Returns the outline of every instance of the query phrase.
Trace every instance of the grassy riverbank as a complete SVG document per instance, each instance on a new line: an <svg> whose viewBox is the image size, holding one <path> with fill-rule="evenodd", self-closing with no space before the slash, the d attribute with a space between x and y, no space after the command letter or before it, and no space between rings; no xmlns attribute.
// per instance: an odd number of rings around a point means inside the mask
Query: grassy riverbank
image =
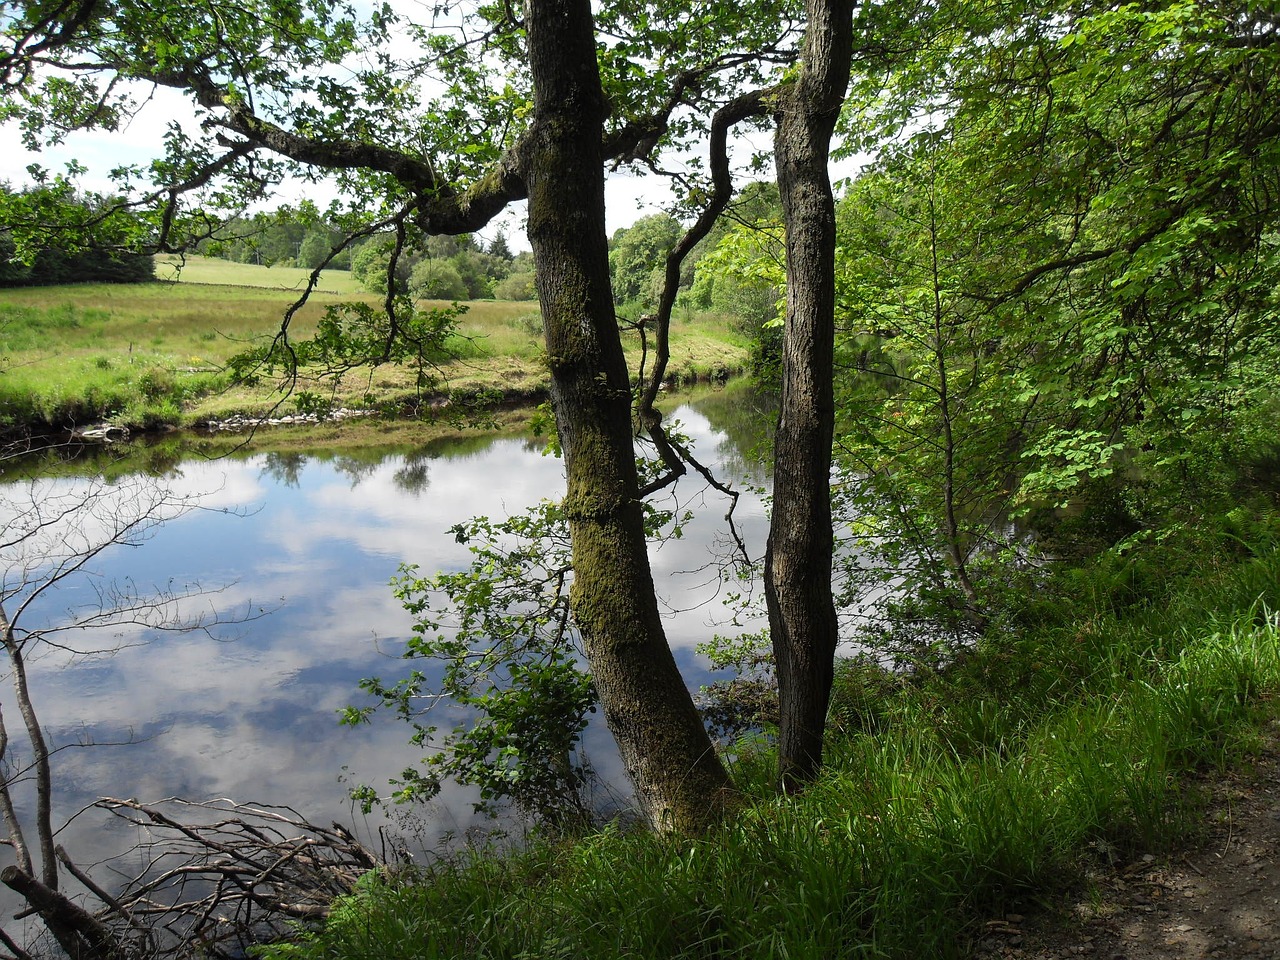
<svg viewBox="0 0 1280 960"><path fill-rule="evenodd" d="M614 827L572 840L536 840L518 852L482 850L442 861L409 882L368 876L359 895L340 904L324 929L299 943L266 950L272 960L465 957L796 958L931 958L964 956L986 923L1087 883L1092 869L1157 854L1203 829L1201 781L1247 758L1280 694L1280 524L1271 516L1219 540L1208 536L1063 574L1028 597L1016 623L947 674L895 677L847 664L838 681L828 767L819 782L799 798L773 794L768 752L747 744L738 749L735 773L745 805L733 822L703 839L670 839Z"/></svg>
<svg viewBox="0 0 1280 960"><path fill-rule="evenodd" d="M293 403L268 380L253 386L233 385L225 371L227 360L277 331L306 271L249 266L191 257L176 280L137 285L81 285L0 290L0 431L20 429L54 430L106 421L134 428L224 420L230 417L293 413ZM445 388L461 391L495 390L512 398L536 398L547 384L537 304L487 301L469 304L440 375ZM671 376L681 382L742 370L748 346L727 322L715 317L680 317L673 325ZM413 397L417 388L410 370L387 364L370 373L349 376L343 383L301 381L297 390L323 394L339 406L355 406L370 391L389 404ZM291 336L308 337L329 305L353 299L376 301L370 295L353 292L345 274L324 274L319 289L291 324ZM629 336L627 347L638 355L639 340Z"/></svg>

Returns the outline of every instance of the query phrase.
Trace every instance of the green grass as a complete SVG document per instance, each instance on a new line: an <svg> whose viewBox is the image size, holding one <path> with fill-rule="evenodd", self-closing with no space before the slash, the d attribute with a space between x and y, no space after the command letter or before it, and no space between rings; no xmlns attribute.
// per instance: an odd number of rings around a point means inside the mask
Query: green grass
<svg viewBox="0 0 1280 960"><path fill-rule="evenodd" d="M261 267L191 256L175 282L129 285L82 285L0 290L0 431L27 427L55 429L105 420L142 427L292 411L297 393L282 394L274 381L232 386L222 370L230 358L277 331L307 272L293 268ZM437 371L441 387L467 395L491 389L512 398L535 398L545 391L548 380L537 304L494 301L470 302L448 349L452 358ZM743 369L747 350L728 324L713 317L696 322L686 318L674 324L670 377L679 384ZM296 390L331 399L338 405L360 406L369 392L391 405L412 400L418 389L412 369L386 365L336 382L301 379ZM377 303L379 298L352 290L349 274L331 271L289 325L292 338L310 337L329 305L354 299ZM641 351L638 336L626 335L629 360L638 366Z"/></svg>
<svg viewBox="0 0 1280 960"><path fill-rule="evenodd" d="M216 258L189 255L184 258L173 256L157 257L157 278L164 281L212 285L245 286L300 291L304 289L309 280L311 271L304 268L242 264ZM319 292L347 295L363 295L364 291L349 271L331 270L322 273L317 286Z"/></svg>
<svg viewBox="0 0 1280 960"><path fill-rule="evenodd" d="M745 805L733 822L703 838L671 838L611 827L576 840L535 840L520 850L469 852L444 861L409 882L370 875L354 897L340 903L326 926L294 943L265 949L269 959L600 957L605 958L960 958L982 923L1077 881L1089 864L1158 852L1196 829L1197 775L1238 762L1257 742L1259 725L1274 714L1280 669L1280 553L1273 547L1234 566L1214 567L1182 582L1172 600L1121 612L1078 608L1019 637L1016 652L1003 643L977 652L953 672L905 679L852 663L842 670L835 698L827 767L820 781L799 797L776 796L768 751L743 749L735 771Z"/></svg>

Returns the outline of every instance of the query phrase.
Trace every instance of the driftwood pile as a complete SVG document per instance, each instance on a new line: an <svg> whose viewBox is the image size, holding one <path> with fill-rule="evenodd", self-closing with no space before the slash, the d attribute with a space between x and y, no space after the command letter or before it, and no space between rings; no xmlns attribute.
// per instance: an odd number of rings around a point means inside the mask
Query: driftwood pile
<svg viewBox="0 0 1280 960"><path fill-rule="evenodd" d="M0 879L29 903L27 916L37 915L72 960L120 960L144 957L243 957L248 944L283 935L298 921L323 919L335 898L352 892L359 877L385 863L342 826L319 827L287 807L243 804L224 799L202 802L171 798L152 804L106 797L93 805L135 826L139 839L129 855L106 865L118 876L112 892L58 850L60 862L100 905L92 911L13 865L0 872ZM0 937L15 959L28 960L28 953L0 930Z"/></svg>

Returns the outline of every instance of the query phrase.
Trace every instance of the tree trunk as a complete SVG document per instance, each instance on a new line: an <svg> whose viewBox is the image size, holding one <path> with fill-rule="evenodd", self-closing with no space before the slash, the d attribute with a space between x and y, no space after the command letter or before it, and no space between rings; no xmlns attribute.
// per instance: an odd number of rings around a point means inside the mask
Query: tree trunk
<svg viewBox="0 0 1280 960"><path fill-rule="evenodd" d="M552 401L569 481L564 507L569 522L575 575L570 598L605 716L646 813L656 828L698 830L719 817L730 785L665 639L647 553L631 429L631 391L612 301L605 230L602 131L606 110L597 66L590 0L527 0L526 19L535 102L534 135L523 164L529 197L528 235L534 255L552 382Z"/></svg>
<svg viewBox="0 0 1280 960"><path fill-rule="evenodd" d="M49 747L31 699L25 664L25 651L15 635L14 625L0 605L0 642L8 658L14 692L30 743L36 795L35 821L40 855L40 878L44 886L57 891L59 884L52 815L52 782ZM32 872L33 864L16 815L12 812L13 802L8 783L0 788L4 795L0 804L4 809L10 837L19 865L27 872ZM7 730L3 736L7 749Z"/></svg>
<svg viewBox="0 0 1280 960"><path fill-rule="evenodd" d="M780 694L780 773L784 789L793 790L814 776L821 764L823 735L833 676L837 626L831 582L833 539L829 483L834 422L833 382L835 213L828 168L829 147L851 69L852 0L807 0L808 21L800 76L779 96L774 154L786 228L787 297L782 365L782 398L775 444L773 513L766 555L765 588Z"/></svg>
<svg viewBox="0 0 1280 960"><path fill-rule="evenodd" d="M113 960L128 953L109 928L67 897L42 883L18 867L10 864L0 874L0 881L22 896L41 917L47 927L72 960Z"/></svg>

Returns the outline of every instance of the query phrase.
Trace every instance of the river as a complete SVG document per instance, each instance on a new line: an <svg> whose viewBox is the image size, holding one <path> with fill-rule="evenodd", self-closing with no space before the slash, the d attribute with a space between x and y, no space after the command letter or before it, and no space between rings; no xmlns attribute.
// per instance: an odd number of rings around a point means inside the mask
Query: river
<svg viewBox="0 0 1280 960"><path fill-rule="evenodd" d="M563 493L563 463L530 440L507 438L391 455L263 454L181 459L156 477L115 480L111 490L162 488L199 506L155 528L140 546L111 549L22 614L26 627L66 622L68 607L92 608L108 584L136 584L140 593L166 588L199 593L180 604L185 613L213 612L236 621L207 632L169 633L129 626L66 635L31 662L32 699L52 743L64 748L53 760L58 824L99 796L218 798L291 805L313 822L344 821L371 836L382 820L363 820L347 798L353 782L381 786L416 758L407 727L388 716L354 729L337 725L339 710L362 701L357 683L366 676L396 677L406 666L397 656L413 625L387 585L402 563L416 563L423 571L463 569L471 555L447 530L476 514L498 517ZM714 560L727 552L726 500L696 477L684 477L670 495L695 514L679 538L653 544L651 554L671 644L692 688L708 681L707 665L695 649L729 617ZM706 462L741 490L767 482L758 459L696 409L686 405L674 413ZM413 816L417 842L430 844L478 826L469 791L454 786ZM91 815L75 818L58 839L82 863L98 862L118 853L123 838ZM586 753L599 776L618 791L626 788L606 731L595 721L586 736ZM736 512L738 526L752 556L763 554L766 522L760 494L745 492ZM0 494L6 527L30 488L10 472ZM6 678L2 704L12 739L8 759L11 772L24 752ZM75 492L94 480L82 476L42 481L41 498ZM20 579L13 557L6 557L5 590ZM31 801L24 792L20 813L29 815ZM12 617L16 597L4 601Z"/></svg>

